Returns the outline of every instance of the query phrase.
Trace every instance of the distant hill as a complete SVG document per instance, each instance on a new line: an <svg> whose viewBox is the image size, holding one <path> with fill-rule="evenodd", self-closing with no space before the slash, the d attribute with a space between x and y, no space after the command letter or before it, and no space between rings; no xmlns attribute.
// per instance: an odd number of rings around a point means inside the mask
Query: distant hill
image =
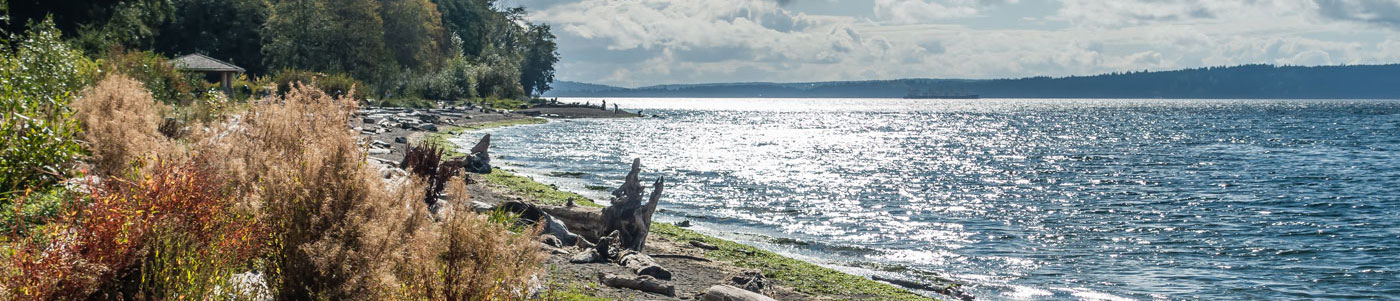
<svg viewBox="0 0 1400 301"><path fill-rule="evenodd" d="M689 97L712 98L747 97L787 98L900 98L915 89L979 94L984 98L1220 98L1243 99L1400 99L1400 64L1384 65L1325 66L1311 67L1256 65L1200 68L1171 71L1115 73L1090 76L1053 77L1037 77L1014 79L971 80L955 79L920 79L795 83L738 83L669 85L629 88L571 82L557 82L554 89L544 95L548 97Z"/></svg>

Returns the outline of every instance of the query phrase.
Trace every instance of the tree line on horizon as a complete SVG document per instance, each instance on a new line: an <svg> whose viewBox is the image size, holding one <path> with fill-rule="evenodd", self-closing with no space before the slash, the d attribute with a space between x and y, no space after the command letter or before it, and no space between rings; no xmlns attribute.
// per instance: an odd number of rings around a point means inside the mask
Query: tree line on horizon
<svg viewBox="0 0 1400 301"><path fill-rule="evenodd" d="M371 97L452 100L475 98L523 99L549 90L558 56L550 25L527 22L525 8L499 8L495 0L132 0L110 1L74 0L48 0L40 1L9 1L6 6L8 19L3 28L8 33L21 33L32 25L51 18L55 27L77 48L96 58L116 50L145 50L168 57L199 53L243 67L253 76L274 76L284 73L308 72L348 76L361 84L358 94Z"/></svg>
<svg viewBox="0 0 1400 301"><path fill-rule="evenodd" d="M546 95L553 97L760 97L786 98L795 97L892 98L904 97L912 90L975 94L985 98L1228 98L1251 99L1337 99L1341 98L1372 99L1400 98L1400 87L1395 79L1400 78L1400 64L1377 65L1307 66L1280 66L1260 64L1210 67L1165 71L1144 71L1118 72L1087 76L1052 77L1047 76L1000 79L911 79L794 83L748 83L651 86L631 89L563 81L555 85L559 88Z"/></svg>

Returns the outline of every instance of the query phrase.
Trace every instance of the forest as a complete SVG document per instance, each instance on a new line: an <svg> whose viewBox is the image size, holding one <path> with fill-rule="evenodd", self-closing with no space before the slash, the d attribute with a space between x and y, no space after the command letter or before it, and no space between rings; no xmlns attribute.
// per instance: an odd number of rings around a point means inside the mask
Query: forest
<svg viewBox="0 0 1400 301"><path fill-rule="evenodd" d="M73 46L93 58L129 56L144 56L156 59L199 53L245 68L249 72L235 85L243 95L275 83L285 87L288 82L320 80L319 85L328 90L354 85L363 97L407 103L421 103L425 100L452 101L480 98L523 99L549 90L558 56L550 25L526 22L524 8L502 8L493 0L126 0L122 1L48 0L40 1L9 1L4 32L20 33L48 18ZM200 82L172 79L176 82L191 82L189 90L200 93Z"/></svg>

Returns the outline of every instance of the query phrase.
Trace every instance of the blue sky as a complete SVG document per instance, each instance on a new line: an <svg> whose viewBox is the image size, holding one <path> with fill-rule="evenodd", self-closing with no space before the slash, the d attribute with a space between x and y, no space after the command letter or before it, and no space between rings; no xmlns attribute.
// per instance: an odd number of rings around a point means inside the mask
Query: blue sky
<svg viewBox="0 0 1400 301"><path fill-rule="evenodd" d="M1295 65L1372 64L1400 62L1400 0L865 0L700 0L678 1L640 0L501 0L501 5L528 7L531 21L554 25L562 58L557 70L557 79L632 87L660 84L763 81L782 82L916 78L991 78L1080 75L1133 70L1159 70L1256 63Z"/></svg>

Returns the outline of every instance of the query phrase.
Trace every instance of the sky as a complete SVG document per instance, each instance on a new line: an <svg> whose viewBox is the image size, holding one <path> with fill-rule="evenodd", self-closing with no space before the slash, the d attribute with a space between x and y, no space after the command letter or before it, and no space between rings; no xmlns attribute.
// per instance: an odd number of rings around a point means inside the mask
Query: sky
<svg viewBox="0 0 1400 301"><path fill-rule="evenodd" d="M738 82L790 82L933 78L981 79L1102 74L1110 72L1174 69L1249 64L1303 65L1376 64L1400 62L1400 0L841 0L500 0L498 5L527 7L530 22L550 24L557 38L561 60L556 67L556 79L630 87L669 84Z"/></svg>

